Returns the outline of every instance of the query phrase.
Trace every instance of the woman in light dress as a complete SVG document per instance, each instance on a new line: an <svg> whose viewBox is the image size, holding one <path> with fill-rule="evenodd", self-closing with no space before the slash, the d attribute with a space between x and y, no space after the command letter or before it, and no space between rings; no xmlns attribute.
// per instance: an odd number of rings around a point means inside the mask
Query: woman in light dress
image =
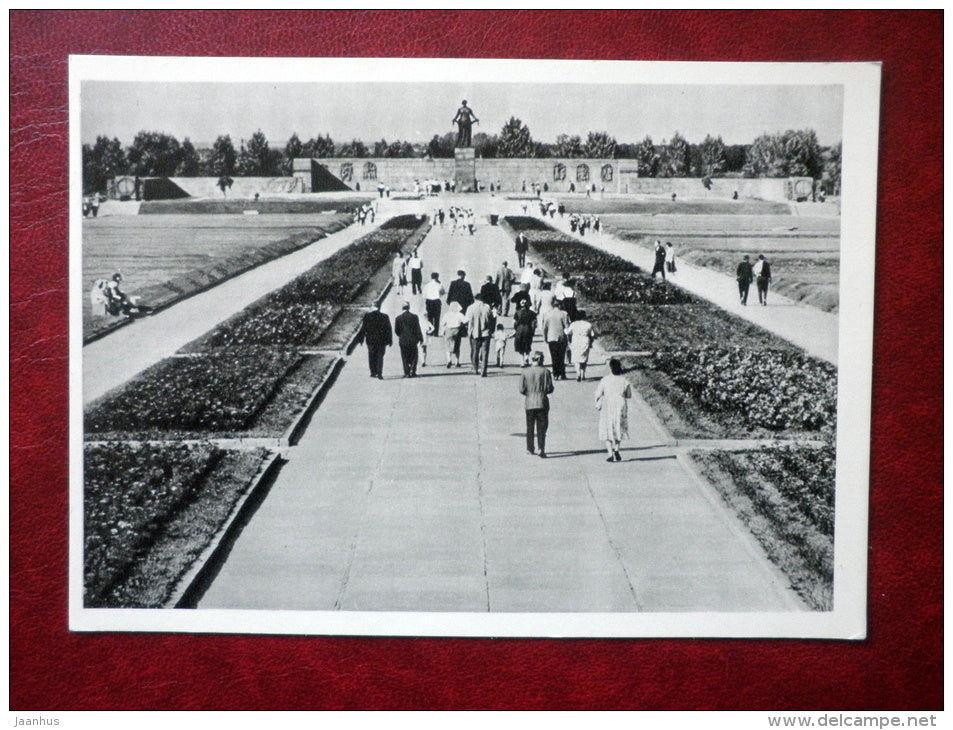
<svg viewBox="0 0 953 730"><path fill-rule="evenodd" d="M107 316L107 293L106 295L107 281L104 279L96 279L90 291L91 312L94 317L103 317Z"/></svg>
<svg viewBox="0 0 953 730"><path fill-rule="evenodd" d="M622 367L619 360L612 358L609 362L610 373L601 379L595 392L595 406L600 411L599 430L599 438L605 441L609 455L607 462L621 462L620 447L621 440L628 437L627 409L628 401L632 396L631 384L622 374Z"/></svg>
<svg viewBox="0 0 953 730"><path fill-rule="evenodd" d="M448 309L442 317L439 328L445 339L447 355L447 362L446 367L450 368L453 363L460 368L460 344L463 333L463 328L466 322L466 318L462 313L462 308L459 302L454 301L450 304Z"/></svg>
<svg viewBox="0 0 953 730"><path fill-rule="evenodd" d="M405 262L400 251L396 251L392 264L392 285L399 296L403 295L404 286L406 285L406 279Z"/></svg>
<svg viewBox="0 0 953 730"><path fill-rule="evenodd" d="M596 335L592 325L587 319L587 313L583 310L578 310L575 319L565 331L570 341L570 348L572 361L575 365L577 374L577 382L585 381L589 354Z"/></svg>

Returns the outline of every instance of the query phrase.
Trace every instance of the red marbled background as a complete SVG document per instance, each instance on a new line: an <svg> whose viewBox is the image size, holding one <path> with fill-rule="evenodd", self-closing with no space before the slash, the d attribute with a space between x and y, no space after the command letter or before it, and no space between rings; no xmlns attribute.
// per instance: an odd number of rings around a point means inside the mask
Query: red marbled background
<svg viewBox="0 0 953 730"><path fill-rule="evenodd" d="M11 11L10 18L11 285L10 708L16 710L119 709L490 709L928 710L942 708L942 129L943 13L860 11L334 11ZM883 61L878 214L869 570L869 638L862 642L762 640L496 640L139 634L72 634L67 631L67 450L68 54L264 56L403 56L725 61Z"/></svg>

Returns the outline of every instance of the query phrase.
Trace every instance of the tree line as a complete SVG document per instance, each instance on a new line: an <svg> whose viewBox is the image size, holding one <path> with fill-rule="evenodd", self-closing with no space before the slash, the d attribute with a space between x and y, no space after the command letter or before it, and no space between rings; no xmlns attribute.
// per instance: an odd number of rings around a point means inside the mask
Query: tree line
<svg viewBox="0 0 953 730"><path fill-rule="evenodd" d="M719 176L770 177L807 176L821 181L821 188L829 194L840 194L841 144L822 148L813 130L792 130L759 136L749 145L726 145L719 136L708 135L699 143L690 143L678 132L656 144L649 135L636 143L620 143L605 131L589 132L584 140L580 135L559 134L553 144L534 141L527 124L512 116L498 134L476 133L472 139L477 156L485 158L573 158L628 159L636 161L639 177L692 177L709 178ZM94 145L83 144L82 151L84 193L105 192L109 179L123 175L152 176L275 177L291 175L294 158L362 157L389 158L453 158L456 134L435 135L426 145L382 139L369 145L358 139L336 144L328 134L302 141L295 132L281 149L272 147L260 129L239 143L238 150L230 136L221 134L208 149L197 149L187 137L181 143L173 136L162 132L140 131L129 146L124 148L118 139L98 136Z"/></svg>

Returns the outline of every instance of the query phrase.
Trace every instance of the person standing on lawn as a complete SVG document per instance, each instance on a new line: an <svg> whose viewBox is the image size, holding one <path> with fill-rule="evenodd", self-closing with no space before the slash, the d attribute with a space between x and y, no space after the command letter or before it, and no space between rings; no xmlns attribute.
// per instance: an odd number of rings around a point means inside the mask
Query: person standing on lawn
<svg viewBox="0 0 953 730"><path fill-rule="evenodd" d="M487 372L491 340L495 324L492 310L488 304L484 302L482 294L477 294L473 303L466 312L467 328L469 334L471 353L471 360L475 374L487 377Z"/></svg>
<svg viewBox="0 0 953 730"><path fill-rule="evenodd" d="M524 397L524 406L526 421L526 449L528 455L535 455L534 444L534 436L540 458L547 458L545 448L548 426L550 405L548 396L554 392L553 376L543 365L544 357L542 352L536 350L532 355L532 365L521 373L519 391Z"/></svg>
<svg viewBox="0 0 953 730"><path fill-rule="evenodd" d="M753 278L753 269L748 255L744 255L743 260L738 266L736 272L736 277L738 285L740 301L742 305L746 305L749 291Z"/></svg>
<svg viewBox="0 0 953 730"><path fill-rule="evenodd" d="M623 376L621 362L613 357L609 362L610 373L600 380L595 393L595 407L600 411L599 428L599 438L605 442L609 456L607 462L621 462L620 446L621 440L628 437L627 411L628 401L632 396L631 383Z"/></svg>
<svg viewBox="0 0 953 730"><path fill-rule="evenodd" d="M418 316L410 311L410 303L405 301L402 306L402 313L395 318L394 332L397 336L405 378L417 376L418 347L424 340Z"/></svg>
<svg viewBox="0 0 953 730"><path fill-rule="evenodd" d="M472 289L469 282L465 281L466 272L462 270L457 270L458 279L451 282L447 296L447 303L459 302L461 310L464 314L474 300Z"/></svg>
<svg viewBox="0 0 953 730"><path fill-rule="evenodd" d="M371 311L364 315L356 340L357 345L366 343L371 377L382 379L382 372L383 360L386 348L393 343L390 320L387 314L380 311L380 303L375 303Z"/></svg>
<svg viewBox="0 0 953 730"><path fill-rule="evenodd" d="M431 272L431 279L423 288L426 318L433 327L433 336L439 336L439 325L441 313L442 297L447 293L439 280L439 273Z"/></svg>
<svg viewBox="0 0 953 730"><path fill-rule="evenodd" d="M753 273L756 278L756 285L760 304L764 306L766 303L769 285L771 278L771 269L763 254L761 254L753 267Z"/></svg>
<svg viewBox="0 0 953 730"><path fill-rule="evenodd" d="M566 349L568 341L566 332L570 325L568 315L558 306L554 306L545 313L542 319L542 332L543 338L549 348L551 354L553 377L557 380L566 380L566 375L565 367Z"/></svg>

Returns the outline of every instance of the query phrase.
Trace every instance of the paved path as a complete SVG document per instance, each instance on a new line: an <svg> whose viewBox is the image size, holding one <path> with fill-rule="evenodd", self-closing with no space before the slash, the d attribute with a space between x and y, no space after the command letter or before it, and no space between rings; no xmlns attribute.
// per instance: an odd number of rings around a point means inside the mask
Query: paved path
<svg viewBox="0 0 953 730"><path fill-rule="evenodd" d="M398 351L387 351L384 381L369 378L364 348L356 349L297 446L292 449L266 499L236 541L225 564L199 604L199 608L503 612L796 611L804 608L708 485L699 479L639 398L633 404L623 463L608 464L597 436L597 414L592 403L596 381L605 371L602 352L594 352L589 382L559 381L553 394L547 460L525 455L522 397L517 392L520 367L511 352L504 368L484 379L471 374L467 367L447 369L442 340L435 340L420 378L402 379ZM475 286L505 258L512 260L512 243L500 228L481 225L476 236L453 237L436 227L421 246L426 271L439 270L446 285L460 267ZM392 292L383 308L393 317L399 310L399 297ZM469 204L499 203L465 196Z"/></svg>
<svg viewBox="0 0 953 730"><path fill-rule="evenodd" d="M671 277L672 281L685 289L714 303L721 307L758 325L801 347L810 354L836 365L838 360L838 315L825 312L810 306L801 304L770 291L768 306L758 306L756 286L752 283L748 305L742 305L739 300L737 286L733 277L711 269L696 266L677 260L678 271ZM654 254L648 247L632 242L622 240L608 233L603 232L599 234L589 233L580 240L631 261L650 273L654 265ZM567 216L563 219L557 217L546 221L571 234Z"/></svg>

